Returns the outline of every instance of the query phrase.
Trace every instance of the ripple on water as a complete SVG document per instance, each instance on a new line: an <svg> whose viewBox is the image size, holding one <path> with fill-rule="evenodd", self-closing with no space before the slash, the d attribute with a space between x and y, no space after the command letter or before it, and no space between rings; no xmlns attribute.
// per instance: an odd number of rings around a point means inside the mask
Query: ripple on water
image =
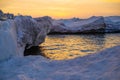
<svg viewBox="0 0 120 80"><path fill-rule="evenodd" d="M88 34L72 35L48 35L45 42L41 45L40 44L41 48L40 48L42 52L42 54L43 52L45 56L51 59L57 60L72 59L77 57L84 56L86 55L95 53L107 48L109 48L115 46L120 45L120 33L117 33L113 34L95 34L97 35L92 34Z"/></svg>

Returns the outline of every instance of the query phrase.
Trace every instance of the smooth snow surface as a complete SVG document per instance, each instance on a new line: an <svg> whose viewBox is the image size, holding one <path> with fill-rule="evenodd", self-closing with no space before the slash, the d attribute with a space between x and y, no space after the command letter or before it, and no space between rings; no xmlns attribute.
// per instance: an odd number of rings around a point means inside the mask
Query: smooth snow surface
<svg viewBox="0 0 120 80"><path fill-rule="evenodd" d="M13 58L8 61L7 61L0 63L0 80L119 80L120 78L120 46L118 46L113 48L107 49L99 53L90 55L83 57L71 60L59 61L54 61L44 58L40 56L33 56L21 57L17 57Z"/></svg>

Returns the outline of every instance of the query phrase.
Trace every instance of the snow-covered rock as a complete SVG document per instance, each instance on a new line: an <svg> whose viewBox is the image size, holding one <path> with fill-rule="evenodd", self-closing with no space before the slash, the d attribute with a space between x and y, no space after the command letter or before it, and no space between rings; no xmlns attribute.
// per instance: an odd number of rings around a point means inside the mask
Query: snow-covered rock
<svg viewBox="0 0 120 80"><path fill-rule="evenodd" d="M105 27L104 18L102 17L96 17L94 16L88 19L81 19L77 20L79 19L75 20L74 19L70 20L55 20L53 21L53 25L51 31L51 33L57 32L60 33L87 33L91 32L89 33L94 32L104 32L106 25Z"/></svg>
<svg viewBox="0 0 120 80"><path fill-rule="evenodd" d="M52 30L51 28L51 33L55 33L53 32L60 33L84 33L99 32L120 32L120 16L116 16L104 17L105 18L101 17L97 17L93 16L94 17L91 17L87 19L78 19L80 18L66 19L54 20L53 23Z"/></svg>
<svg viewBox="0 0 120 80"><path fill-rule="evenodd" d="M15 22L17 27L17 35L19 47L22 47L24 50L25 46L27 48L29 48L33 46L37 46L43 42L44 42L46 36L49 31L49 26L50 28L51 24L48 19L45 19L46 17L39 18L41 19L41 22L39 22L35 20L30 17L19 16L15 18Z"/></svg>
<svg viewBox="0 0 120 80"><path fill-rule="evenodd" d="M120 32L120 16L109 16L111 17L106 17L104 18L106 26L106 32Z"/></svg>
<svg viewBox="0 0 120 80"><path fill-rule="evenodd" d="M0 80L119 80L120 78L120 46L115 47L111 48L110 48L96 54L93 54L86 56L75 59L70 60L58 61L51 61L53 60L46 59L41 56L30 56L19 58L21 57L17 58L17 57L5 62L1 63L0 64Z"/></svg>
<svg viewBox="0 0 120 80"><path fill-rule="evenodd" d="M14 19L15 20L0 21L0 52L1 50L0 55L0 61L7 59L11 58L10 57L18 55L19 56L23 56L24 54L24 50L29 48L33 46L37 46L43 42L44 42L45 38L47 34L50 30L50 26L52 25L49 19L45 17L40 18L41 20L41 22L39 22L35 20L28 16L29 17L25 16L19 16Z"/></svg>
<svg viewBox="0 0 120 80"><path fill-rule="evenodd" d="M7 17L7 19L14 19L16 17L12 14L10 13L6 13L3 15Z"/></svg>
<svg viewBox="0 0 120 80"><path fill-rule="evenodd" d="M1 9L0 12L0 18L3 14L2 10Z"/></svg>
<svg viewBox="0 0 120 80"><path fill-rule="evenodd" d="M49 33L52 25L53 25L52 22L53 22L52 18L48 16L43 16L45 17L34 18L39 24L41 27L45 28L47 33Z"/></svg>
<svg viewBox="0 0 120 80"><path fill-rule="evenodd" d="M2 9L1 11L0 9L0 20L4 21L8 19L14 19L15 16L13 14L7 13L3 13Z"/></svg>

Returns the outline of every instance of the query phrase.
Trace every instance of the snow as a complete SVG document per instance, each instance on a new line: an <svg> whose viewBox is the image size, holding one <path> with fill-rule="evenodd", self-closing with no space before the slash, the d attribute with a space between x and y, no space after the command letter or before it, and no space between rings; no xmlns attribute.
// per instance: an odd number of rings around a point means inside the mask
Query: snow
<svg viewBox="0 0 120 80"><path fill-rule="evenodd" d="M68 20L70 19L66 20L55 20L54 19L52 28L51 33L53 32L66 33L72 33L85 32L83 33L88 32L103 32L104 28L105 30L104 18L100 16L101 17L97 17L93 16L95 17L91 17L87 19L80 19L76 21L77 20L72 19Z"/></svg>
<svg viewBox="0 0 120 80"><path fill-rule="evenodd" d="M44 17L38 19L42 21L40 22L35 20L31 17L27 16L18 16L13 20L0 21L0 52L1 50L0 55L0 61L6 60L14 56L18 56L22 57L24 54L25 47L28 48L32 47L33 46L37 46L45 41L45 38L47 34L50 30L50 26L53 24L50 22L51 19Z"/></svg>
<svg viewBox="0 0 120 80"><path fill-rule="evenodd" d="M106 32L120 32L120 16L111 16L109 17L105 17L104 19L106 26Z"/></svg>
<svg viewBox="0 0 120 80"><path fill-rule="evenodd" d="M87 19L81 19L77 18L73 19L75 18L71 19L65 19L55 20L54 19L52 28L51 33L53 32L54 34L54 32L63 33L79 33L84 32L82 33L95 32L120 32L120 16L111 16L107 17L97 16L99 17L94 16Z"/></svg>
<svg viewBox="0 0 120 80"><path fill-rule="evenodd" d="M0 21L0 80L119 80L120 78L120 46L118 46L113 48L107 49L99 53L90 55L83 57L70 60L58 61L50 60L45 58L41 56L31 56L23 57L23 52L26 45L28 49L32 46L36 46L44 42L45 38L45 37L50 30L50 26L52 25L52 20L48 17L44 17L36 19L33 19L30 17L19 16L14 19L15 20ZM74 31L78 30L77 28L81 29L84 31L94 29L96 30L104 27L103 17L93 17L84 21L76 20L70 20L68 23L64 24L58 21L59 22L53 22L54 27L56 31L64 31L62 32L70 31ZM118 19L113 21L112 20L113 18L109 18L111 19L106 19L108 23L112 23L112 26L116 28L116 26L119 26L119 22L118 18L114 18L114 19ZM72 21L74 22L70 25L67 24L70 22ZM63 27L58 27L61 26Z"/></svg>
<svg viewBox="0 0 120 80"><path fill-rule="evenodd" d="M119 80L120 78L120 46L115 46L117 47L110 48L95 54L90 55L74 59L70 60L66 60L60 61L50 60L45 58L41 56L35 56L19 57L15 57L7 61L0 63L0 80Z"/></svg>
<svg viewBox="0 0 120 80"><path fill-rule="evenodd" d="M13 20L9 20L7 21L0 21L0 61L2 61L8 59L13 56L17 56L19 52L17 50L17 45L16 30L15 25Z"/></svg>
<svg viewBox="0 0 120 80"><path fill-rule="evenodd" d="M49 23L49 18L43 17L39 18L40 22L28 16L29 17L25 16L19 16L14 19L16 24L17 30L17 37L18 43L20 47L23 47L27 45L27 48L29 48L33 46L37 46L43 42L44 42L44 40L48 32L49 29L50 31L49 27L52 25L50 21Z"/></svg>

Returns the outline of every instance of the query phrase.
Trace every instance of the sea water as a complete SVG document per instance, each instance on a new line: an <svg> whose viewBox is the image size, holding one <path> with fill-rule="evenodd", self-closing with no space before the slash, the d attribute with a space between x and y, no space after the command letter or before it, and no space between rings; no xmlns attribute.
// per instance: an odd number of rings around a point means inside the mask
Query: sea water
<svg viewBox="0 0 120 80"><path fill-rule="evenodd" d="M109 48L115 46L120 45L120 33L116 33L112 34L111 33L107 34L72 34L66 35L60 34L48 35L46 38L45 42L40 45L40 50L44 56L50 59L57 60L62 60L71 59L84 56L97 53L98 52L107 48Z"/></svg>

